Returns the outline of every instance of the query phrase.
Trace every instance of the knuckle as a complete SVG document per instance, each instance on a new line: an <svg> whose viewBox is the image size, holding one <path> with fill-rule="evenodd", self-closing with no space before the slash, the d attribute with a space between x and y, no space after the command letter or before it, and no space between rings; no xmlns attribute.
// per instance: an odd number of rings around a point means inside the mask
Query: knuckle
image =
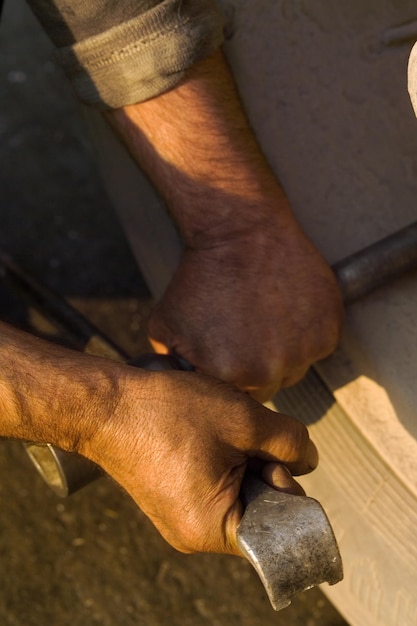
<svg viewBox="0 0 417 626"><path fill-rule="evenodd" d="M292 434L290 445L289 458L288 460L291 462L296 462L304 458L308 448L310 440L309 434L307 429L302 423L297 421L297 427L293 429Z"/></svg>

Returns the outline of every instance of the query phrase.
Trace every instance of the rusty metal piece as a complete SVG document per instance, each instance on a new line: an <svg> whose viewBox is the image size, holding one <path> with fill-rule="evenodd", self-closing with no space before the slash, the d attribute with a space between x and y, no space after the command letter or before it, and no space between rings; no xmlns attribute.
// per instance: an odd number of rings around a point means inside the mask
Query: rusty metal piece
<svg viewBox="0 0 417 626"><path fill-rule="evenodd" d="M246 508L238 529L238 544L243 553L256 570L265 588L272 606L277 611L289 605L293 597L306 590L325 582L333 585L343 579L342 560L331 525L320 503L312 498L285 493L275 490L256 478L247 474L243 480L241 496Z"/></svg>
<svg viewBox="0 0 417 626"><path fill-rule="evenodd" d="M397 278L412 270L417 269L417 221L408 226L352 255L332 265L339 284L345 305L350 304L379 288L390 283Z"/></svg>

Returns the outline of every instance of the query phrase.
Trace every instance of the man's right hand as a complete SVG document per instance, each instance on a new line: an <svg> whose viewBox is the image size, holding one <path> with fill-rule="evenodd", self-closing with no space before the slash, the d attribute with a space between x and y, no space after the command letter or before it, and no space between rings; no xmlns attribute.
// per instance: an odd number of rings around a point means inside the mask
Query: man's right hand
<svg viewBox="0 0 417 626"><path fill-rule="evenodd" d="M66 349L38 339L0 323L0 436L54 444L70 452L79 452L97 463L127 491L171 545L184 552L206 551L238 554L236 532L242 513L239 490L246 467L254 464L272 486L300 494L300 488L285 468L295 475L310 471L317 465L317 453L305 427L295 419L272 412L234 387L202 374L176 371L152 372Z"/></svg>
<svg viewBox="0 0 417 626"><path fill-rule="evenodd" d="M311 471L317 465L317 453L305 427L295 419L272 412L233 387L209 377L189 372L140 372L132 368L125 368L120 386L120 400L115 413L107 423L99 425L95 434L81 452L103 467L132 497L169 543L182 552L211 552L240 554L236 541L237 529L243 510L238 496L245 468L256 459L263 468L263 478L273 486L295 493L303 493L289 473L301 474Z"/></svg>

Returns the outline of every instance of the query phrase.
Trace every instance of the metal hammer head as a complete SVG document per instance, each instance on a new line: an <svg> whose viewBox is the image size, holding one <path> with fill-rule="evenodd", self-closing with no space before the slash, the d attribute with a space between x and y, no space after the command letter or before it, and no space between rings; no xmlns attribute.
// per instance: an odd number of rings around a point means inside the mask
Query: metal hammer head
<svg viewBox="0 0 417 626"><path fill-rule="evenodd" d="M292 495L274 490L261 481L248 475L243 482L243 498L247 506L238 530L238 544L243 553L255 568L266 590L273 608L277 611L289 605L292 597L310 588L325 582L335 584L343 578L342 562L334 534L324 510L316 500L308 497Z"/></svg>

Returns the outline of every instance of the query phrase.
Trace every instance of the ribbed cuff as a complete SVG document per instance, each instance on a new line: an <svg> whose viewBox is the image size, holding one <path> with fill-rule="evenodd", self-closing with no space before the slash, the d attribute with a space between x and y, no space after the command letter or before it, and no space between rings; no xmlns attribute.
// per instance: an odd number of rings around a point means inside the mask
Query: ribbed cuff
<svg viewBox="0 0 417 626"><path fill-rule="evenodd" d="M101 109L112 109L150 99L174 87L193 64L213 52L221 45L223 38L223 16L217 4L211 0L166 0L154 8L139 16L98 35L57 51L57 57L82 101Z"/></svg>

